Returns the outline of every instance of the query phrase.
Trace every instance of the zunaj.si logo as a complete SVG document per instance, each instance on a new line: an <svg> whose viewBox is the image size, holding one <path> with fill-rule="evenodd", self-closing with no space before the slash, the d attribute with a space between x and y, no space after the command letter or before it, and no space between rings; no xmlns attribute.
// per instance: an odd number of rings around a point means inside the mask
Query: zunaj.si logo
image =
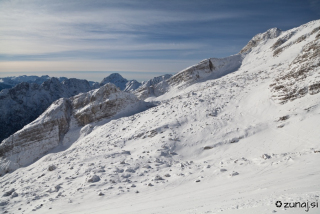
<svg viewBox="0 0 320 214"><path fill-rule="evenodd" d="M282 202L281 201L277 201L275 205L276 205L276 207L280 208L282 206Z"/></svg>
<svg viewBox="0 0 320 214"><path fill-rule="evenodd" d="M308 212L310 208L318 208L318 202L309 202L311 203L307 202L283 202L283 203L280 201L276 201L275 205L277 206L275 207L282 208L280 207L287 208L305 208L305 211Z"/></svg>

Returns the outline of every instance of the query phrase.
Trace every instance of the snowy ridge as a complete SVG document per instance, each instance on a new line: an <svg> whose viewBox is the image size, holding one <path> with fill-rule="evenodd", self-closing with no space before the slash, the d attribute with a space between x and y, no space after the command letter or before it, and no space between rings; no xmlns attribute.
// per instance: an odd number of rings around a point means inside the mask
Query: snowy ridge
<svg viewBox="0 0 320 214"><path fill-rule="evenodd" d="M206 81L206 80L219 78L235 71L240 67L242 62L243 56L242 54L238 54L223 58L214 58L206 59L195 65L189 67L181 71L174 75L166 75L154 78L148 81L134 92L138 98L144 100L150 97L155 97L163 95L169 91L174 89L179 90L201 81Z"/></svg>
<svg viewBox="0 0 320 214"><path fill-rule="evenodd" d="M164 213L182 214L187 213L244 213L304 213L306 208L276 208L275 201L290 202L318 202L320 195L320 173L318 165L320 158L319 132L320 110L320 95L313 85L312 91L280 104L278 95L280 89L275 89L276 84L294 88L307 87L310 74L315 81L319 79L318 43L320 19L297 28L295 33L286 42L295 41L303 35L311 35L300 41L291 45L274 57L274 45L279 38L291 34L290 30L279 33L276 29L256 37L242 53L232 56L229 61L209 59L178 73L182 77L169 84L170 78L154 85L166 83L166 92L156 97L149 97L148 100L157 101L158 105L145 111L95 123L89 123L82 127L69 128L61 144L71 146L66 149L47 154L33 164L2 176L0 180L0 189L4 194L0 201L2 211L12 213L18 210L25 213L127 213L135 214ZM88 112L85 95L79 105L80 112ZM223 73L216 78L210 62ZM313 214L319 213L319 207L308 210ZM76 118L71 117L70 124L77 124ZM194 75L183 75L187 71ZM203 79L197 77L197 71Z"/></svg>
<svg viewBox="0 0 320 214"><path fill-rule="evenodd" d="M192 66L176 74L169 79L168 82L170 86L180 85L189 85L194 83L197 81L202 80L202 81L210 79L215 79L228 74L237 70L241 66L242 60L242 54L238 54L229 57L218 59L220 58L212 58L201 61L199 64Z"/></svg>
<svg viewBox="0 0 320 214"><path fill-rule="evenodd" d="M248 43L240 52L241 54L245 54L249 52L255 47L262 43L267 41L267 40L276 38L283 32L278 28L272 28L270 29L264 33L262 33L258 34L251 39Z"/></svg>
<svg viewBox="0 0 320 214"><path fill-rule="evenodd" d="M38 76L31 76L24 75L20 76L16 76L0 78L0 91L3 89L7 88L11 88L15 86L20 83L24 82L31 83L35 83L39 85L40 85L47 80L51 79L50 78L48 75L44 75L40 77ZM62 82L68 79L65 77L58 77L59 81Z"/></svg>
<svg viewBox="0 0 320 214"><path fill-rule="evenodd" d="M173 75L169 74L166 74L161 76L155 77L147 81L137 89L134 92L134 94L136 94L138 98L143 100L149 97L163 95L166 91L167 93L168 85L166 81L167 80Z"/></svg>

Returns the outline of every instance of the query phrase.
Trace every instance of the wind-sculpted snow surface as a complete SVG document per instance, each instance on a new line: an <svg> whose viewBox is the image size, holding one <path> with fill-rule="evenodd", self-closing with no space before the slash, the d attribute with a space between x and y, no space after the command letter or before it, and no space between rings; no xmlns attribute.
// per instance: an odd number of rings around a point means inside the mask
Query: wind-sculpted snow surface
<svg viewBox="0 0 320 214"><path fill-rule="evenodd" d="M45 153L63 143L63 139L66 133L71 129L84 126L90 123L98 121L102 119L110 118L124 111L129 111L128 107L133 108L138 108L145 104L143 101L139 101L133 94L120 91L114 84L106 84L98 89L69 98L71 99L62 98L53 103L42 115L33 122L26 126L21 130L4 140L0 146L0 174L12 171L20 167L26 166L44 155Z"/></svg>
<svg viewBox="0 0 320 214"><path fill-rule="evenodd" d="M61 84L58 78L51 78L40 85L33 83L22 82L13 88L0 91L0 142L9 136L37 118L42 113L56 100L63 97L66 98L85 92L93 90L88 81L84 80L74 79L73 78L64 80Z"/></svg>
<svg viewBox="0 0 320 214"><path fill-rule="evenodd" d="M272 85L281 77L301 65L314 66L317 58L317 49L313 49L313 44L317 42L318 32L312 33L320 24L319 20L296 28L294 35L286 37L288 42L297 40L274 57L274 51L282 46L275 48L274 43L293 31L269 30L265 35L261 34L256 42L239 55L215 61L211 58L185 70L168 79L180 76L170 86L168 81L161 81L154 85L165 82L167 91L161 95L148 97L147 100L154 101L158 106L140 112L78 127L72 125L88 119L76 119L77 110L73 109L68 132L63 136L62 145L71 145L67 149L50 153L28 166L6 174L0 178L0 191L4 193L0 200L0 208L2 212L16 213L17 210L26 213L125 213L136 214L195 213L199 214L212 213L304 213L306 208L287 208L275 206L289 202L318 202L320 194L319 184L320 176L319 166L320 156L319 134L320 118L320 93L307 93L297 99L289 99L283 104L279 104ZM78 100L79 118L84 118L98 116L95 94L91 92ZM300 87L304 86L309 73L315 81L320 77L316 67L312 67L305 77L295 76L296 69L288 79L279 80ZM308 213L317 214L320 208L309 208ZM92 110L88 110L87 99L93 101ZM240 62L237 66L228 62ZM223 72L214 76L217 71ZM190 73L191 77L182 72ZM291 78L297 78L295 83Z"/></svg>

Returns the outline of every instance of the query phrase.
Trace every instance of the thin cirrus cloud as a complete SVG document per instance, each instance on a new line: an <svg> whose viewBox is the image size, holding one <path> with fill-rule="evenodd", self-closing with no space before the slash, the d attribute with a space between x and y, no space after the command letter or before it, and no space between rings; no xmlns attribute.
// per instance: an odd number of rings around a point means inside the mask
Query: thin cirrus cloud
<svg viewBox="0 0 320 214"><path fill-rule="evenodd" d="M42 0L0 0L0 73L11 71L17 72L46 71L79 71L84 69L100 71L105 70L130 71L130 67L127 62L135 65L132 71L155 72L171 73L180 71L175 69L187 67L202 59L210 57L222 57L237 53L256 33L263 32L272 27L278 27L287 29L317 18L317 13L310 9L311 5L316 5L315 0L309 0L309 4L305 4L298 0L262 0L258 2L247 0L240 1L232 0L219 1L215 0L208 1L174 0L153 1L143 0L100 0L90 1L80 0L56 1Z"/></svg>
<svg viewBox="0 0 320 214"><path fill-rule="evenodd" d="M93 3L90 6L88 10L84 10L86 5L81 5L81 1L77 4L64 4L60 2L53 4L49 2L44 6L38 1L23 2L9 1L9 3L3 5L0 17L3 22L0 23L0 29L2 33L2 45L1 54L33 54L85 50L133 50L166 49L170 50L189 49L201 48L200 42L189 41L184 43L179 41L176 37L186 37L193 32L178 32L171 27L180 27L190 22L195 23L234 18L244 15L240 13L230 12L205 12L199 13L184 11L175 11L175 12L152 8L142 9L123 7L124 8L109 7L106 3L101 8Z"/></svg>

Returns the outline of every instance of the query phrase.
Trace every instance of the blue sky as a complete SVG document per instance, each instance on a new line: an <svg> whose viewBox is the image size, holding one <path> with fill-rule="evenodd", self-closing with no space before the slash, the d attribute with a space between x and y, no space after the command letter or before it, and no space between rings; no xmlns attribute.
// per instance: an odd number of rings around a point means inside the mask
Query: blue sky
<svg viewBox="0 0 320 214"><path fill-rule="evenodd" d="M118 72L129 79L145 80L166 73L175 73L206 58L213 57L223 57L238 53L254 35L275 27L286 30L320 18L320 0L314 0L178 0L85 0L27 0L0 0L0 76L6 76L26 74L75 77L98 81L112 72Z"/></svg>

